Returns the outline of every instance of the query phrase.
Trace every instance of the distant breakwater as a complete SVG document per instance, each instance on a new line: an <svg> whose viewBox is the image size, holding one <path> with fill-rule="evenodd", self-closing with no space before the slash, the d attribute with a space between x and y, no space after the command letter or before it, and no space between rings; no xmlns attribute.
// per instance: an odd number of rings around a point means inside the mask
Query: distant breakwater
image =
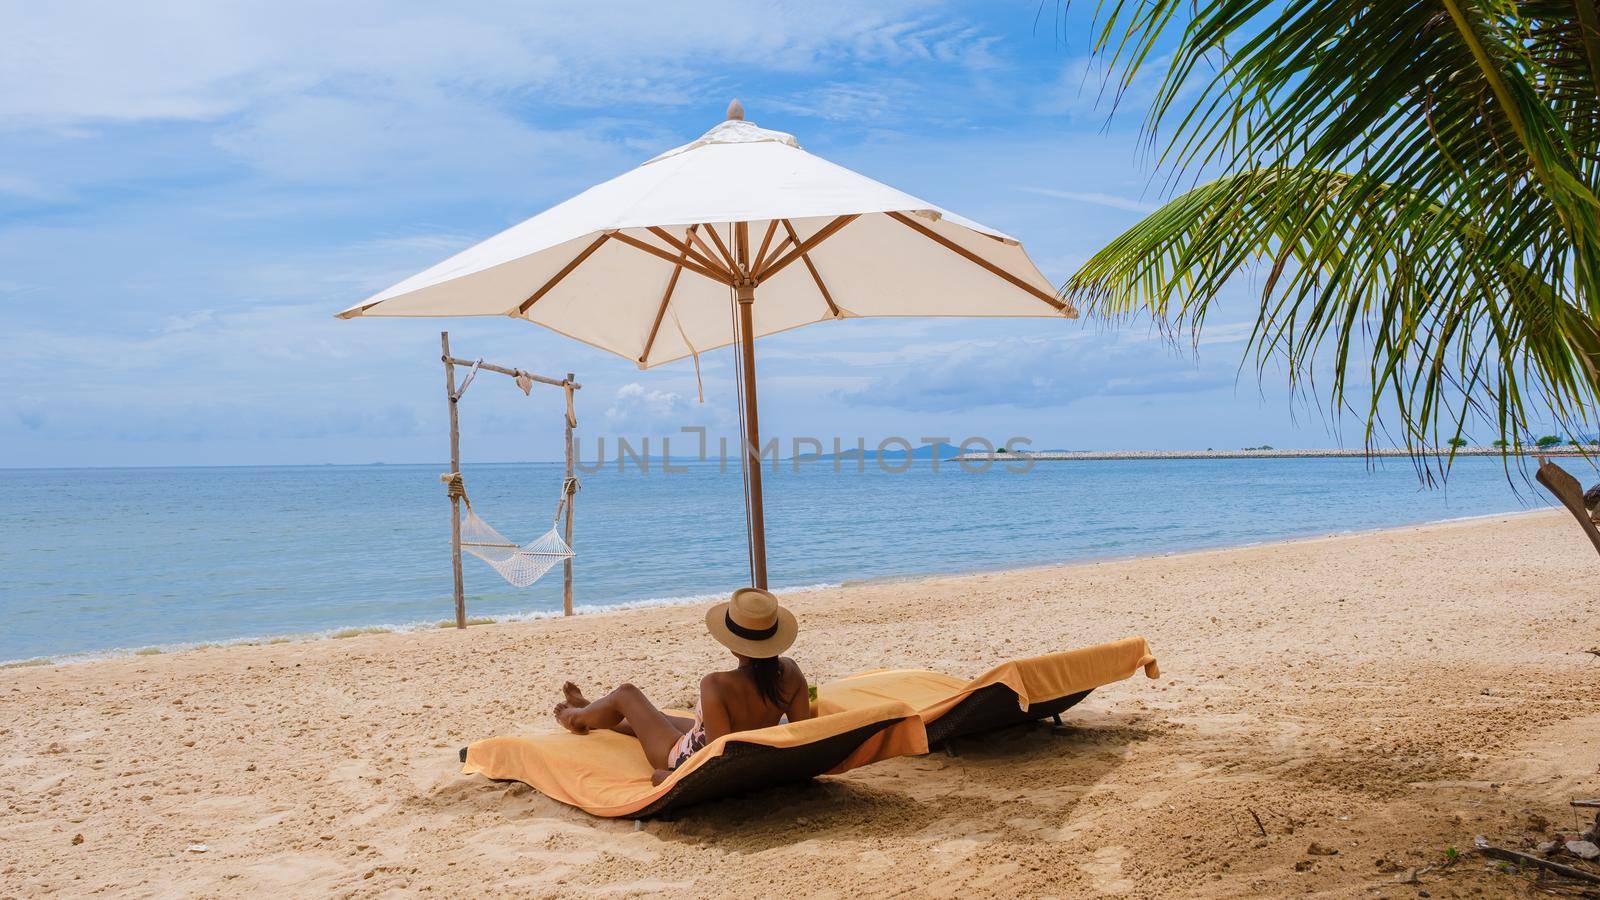
<svg viewBox="0 0 1600 900"><path fill-rule="evenodd" d="M1414 452L1401 449L1346 449L1342 448L1300 449L1259 449L1142 451L1132 450L1106 451L1021 451L1013 453L967 453L956 456L954 461L988 462L1024 459L1040 461L1167 460L1244 459L1308 459L1331 458L1403 458L1415 456L1447 457L1452 452L1444 448ZM1458 457L1526 456L1575 457L1583 456L1585 452L1568 446L1547 450L1529 449L1507 450L1491 447L1461 447L1453 452ZM1600 448L1593 448L1590 455L1600 455Z"/></svg>

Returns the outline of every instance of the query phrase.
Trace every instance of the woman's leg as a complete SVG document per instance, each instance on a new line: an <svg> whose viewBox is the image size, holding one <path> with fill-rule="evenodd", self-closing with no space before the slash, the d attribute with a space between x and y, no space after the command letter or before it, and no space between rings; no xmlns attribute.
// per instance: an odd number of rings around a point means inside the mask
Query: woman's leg
<svg viewBox="0 0 1600 900"><path fill-rule="evenodd" d="M631 684L624 684L612 692L581 707L564 702L557 705L555 712L558 720L564 727L581 734L593 729L614 729L623 724L629 726L641 743L650 763L658 769L665 769L668 754L683 733L675 721L656 708L640 690Z"/></svg>
<svg viewBox="0 0 1600 900"><path fill-rule="evenodd" d="M590 701L584 696L579 688L571 681L566 681L562 690L568 706L575 707L583 707L589 705ZM695 721L692 717L677 716L663 713L669 721L677 728L680 733L686 733L694 727ZM626 719L610 729L618 733L630 736L636 736Z"/></svg>

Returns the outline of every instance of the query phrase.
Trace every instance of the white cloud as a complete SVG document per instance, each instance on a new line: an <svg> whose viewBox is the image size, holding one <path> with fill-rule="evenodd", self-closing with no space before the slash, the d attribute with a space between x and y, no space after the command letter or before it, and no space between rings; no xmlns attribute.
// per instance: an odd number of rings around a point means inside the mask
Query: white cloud
<svg viewBox="0 0 1600 900"><path fill-rule="evenodd" d="M214 321L216 316L215 311L210 309L202 309L187 313L168 317L162 331L166 333L172 333L190 331L207 325Z"/></svg>
<svg viewBox="0 0 1600 900"><path fill-rule="evenodd" d="M632 162L594 131L531 127L483 98L456 96L430 87L407 95L295 94L261 105L253 114L223 126L216 134L216 145L264 175L287 182L325 183L345 187L360 183L401 184L421 176L455 185L526 185L586 163L611 158L618 169Z"/></svg>
<svg viewBox="0 0 1600 900"><path fill-rule="evenodd" d="M1105 58L1080 54L1067 60L1060 66L1055 82L1040 91L1032 106L1037 115L1063 118L1076 122L1103 124L1114 115L1139 117L1159 89L1171 61L1169 56L1146 59L1125 88L1122 83L1125 72L1108 68Z"/></svg>
<svg viewBox="0 0 1600 900"><path fill-rule="evenodd" d="M1018 190L1036 195L1095 205L1115 209L1141 213L1151 212L1160 207L1156 204L1100 192L1072 191L1034 187L1023 187Z"/></svg>
<svg viewBox="0 0 1600 900"><path fill-rule="evenodd" d="M695 397L686 397L674 391L647 387L637 382L631 382L618 388L605 414L606 431L616 435L677 434L682 427L703 427L719 423L722 419L720 406L713 403L700 404Z"/></svg>
<svg viewBox="0 0 1600 900"><path fill-rule="evenodd" d="M1232 369L1220 369L1177 354L1153 355L1150 341L1124 332L1091 336L1083 333L1063 339L1012 338L999 341L968 342L945 348L917 348L917 361L840 395L847 403L934 412L949 412L996 406L1035 409L1061 407L1090 396L1194 393L1233 384Z"/></svg>
<svg viewBox="0 0 1600 900"><path fill-rule="evenodd" d="M909 80L897 79L891 82L874 84L830 83L784 96L769 102L778 109L834 122L864 125L903 119L905 95L916 88Z"/></svg>
<svg viewBox="0 0 1600 900"><path fill-rule="evenodd" d="M724 72L751 65L796 72L820 71L847 60L898 64L916 61L986 66L992 39L971 26L922 20L917 2L810 5L723 0L688 11L676 5L643 2L594 4L501 2L457 10L433 4L396 4L365 0L329 4L298 2L139 4L10 4L0 10L0 34L10 35L0 65L0 119L55 123L157 119L213 119L235 113L265 99L292 93L414 94L417 89L448 87L457 94L535 96L540 102L592 106L615 101L637 106L683 103L707 86L699 70L703 61L716 60Z"/></svg>
<svg viewBox="0 0 1600 900"><path fill-rule="evenodd" d="M0 280L0 298L20 298L27 294L35 293L43 290L42 286L15 281L6 281Z"/></svg>
<svg viewBox="0 0 1600 900"><path fill-rule="evenodd" d="M331 321L321 306L262 306L224 312L205 310L168 318L152 331L135 335L104 332L90 327L72 331L29 331L19 334L15 362L16 386L31 385L0 402L0 435L18 426L27 431L48 430L53 438L114 441L199 440L221 437L303 437L364 433L380 437L413 432L419 419L416 402L424 395L403 390L389 391L380 383L328 382L325 372L334 360L351 357L355 347L329 335ZM403 344L396 335L374 335L360 346L363 357L375 363L385 348Z"/></svg>
<svg viewBox="0 0 1600 900"><path fill-rule="evenodd" d="M646 2L595 4L492 2L465 8L358 0L338 3L263 2L156 5L101 3L0 5L0 133L15 137L0 153L0 202L84 203L95 188L125 191L142 181L235 178L242 172L280 183L418 191L419 187L452 197L528 196L538 184L544 204L585 186L578 171L618 172L694 134L662 124L663 111L699 104L711 125L729 96L763 94L762 80L777 73L794 89L776 95L767 108L823 117L856 116L877 119L907 101L920 82L885 74L877 86L850 85L835 74L851 67L939 66L977 72L992 66L994 37L919 0L820 5L713 0L692 9Z"/></svg>
<svg viewBox="0 0 1600 900"><path fill-rule="evenodd" d="M237 81L269 59L260 32L238 27L230 10L224 4L194 4L186 9L159 10L155 5L103 3L90 10L77 3L23 3L0 6L0 34L5 35L5 52L0 53L0 119L60 126L79 121L213 118L238 108Z"/></svg>

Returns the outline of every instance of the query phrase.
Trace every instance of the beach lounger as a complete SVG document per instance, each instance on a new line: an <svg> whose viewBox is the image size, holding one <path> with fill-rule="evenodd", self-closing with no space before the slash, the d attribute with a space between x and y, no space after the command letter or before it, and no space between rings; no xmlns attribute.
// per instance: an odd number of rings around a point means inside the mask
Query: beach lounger
<svg viewBox="0 0 1600 900"><path fill-rule="evenodd" d="M491 779L523 782L556 800L603 817L644 817L673 811L692 804L845 771L890 757L928 752L922 724L911 709L902 703L877 701L801 722L723 736L698 752L659 785L651 785L653 770L636 738L601 730L582 736L564 732L526 736L497 737L474 743L461 751L463 774L481 774Z"/></svg>
<svg viewBox="0 0 1600 900"><path fill-rule="evenodd" d="M1145 640L1137 637L1091 647L1006 662L971 682L927 670L878 670L862 673L819 687L815 719L724 736L701 750L659 785L651 785L653 770L636 738L602 730L581 736L564 732L487 739L461 749L462 773L523 782L557 800L602 817L643 817L672 811L692 804L845 771L898 755L916 755L954 738L1057 715L1080 701L1095 688L1128 678L1142 668L1151 679L1160 674Z"/></svg>
<svg viewBox="0 0 1600 900"><path fill-rule="evenodd" d="M1129 678L1142 669L1149 678L1159 677L1158 665L1144 638L1134 637L1095 646L1007 662L970 681L927 670L879 670L867 672L819 686L817 706L820 715L897 701L914 708L925 725L929 746L937 746L956 738L1059 715L1086 697L1093 689Z"/></svg>

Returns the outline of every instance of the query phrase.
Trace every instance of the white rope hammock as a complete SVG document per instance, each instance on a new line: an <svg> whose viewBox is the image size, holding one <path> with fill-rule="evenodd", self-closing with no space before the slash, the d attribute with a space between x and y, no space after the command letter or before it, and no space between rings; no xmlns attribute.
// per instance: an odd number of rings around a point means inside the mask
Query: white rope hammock
<svg viewBox="0 0 1600 900"><path fill-rule="evenodd" d="M576 556L559 532L562 509L573 491L577 490L577 479L569 478L564 481L552 528L534 541L520 545L507 538L477 515L466 495L459 472L441 476L452 494L459 492L466 510L461 523L461 549L484 561L514 587L523 588L530 586L555 566Z"/></svg>

